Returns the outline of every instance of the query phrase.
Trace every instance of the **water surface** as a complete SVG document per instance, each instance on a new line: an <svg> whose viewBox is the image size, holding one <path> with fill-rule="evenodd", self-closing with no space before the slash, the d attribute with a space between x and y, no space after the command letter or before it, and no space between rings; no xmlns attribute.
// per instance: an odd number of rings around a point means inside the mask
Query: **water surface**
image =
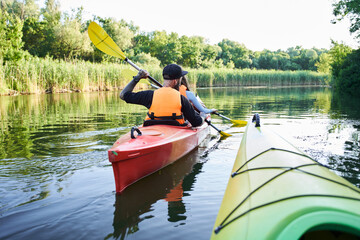
<svg viewBox="0 0 360 240"><path fill-rule="evenodd" d="M119 136L129 131L130 127L141 124L146 112L145 107L127 104L120 100L116 92L81 93L0 97L0 239L148 239L152 238L181 239L209 239L236 154L240 144L244 128L232 127L230 123L217 117L213 117L213 124L234 136L219 140L216 130L212 130L206 142L200 147L175 163L129 187L122 195L116 195L112 169L107 157L107 151ZM279 133L316 160L332 167L335 172L360 188L359 155L360 110L358 106L359 99L335 95L327 88L226 88L198 89L199 94L206 105L233 119L247 120L255 113L260 113L263 125Z"/></svg>

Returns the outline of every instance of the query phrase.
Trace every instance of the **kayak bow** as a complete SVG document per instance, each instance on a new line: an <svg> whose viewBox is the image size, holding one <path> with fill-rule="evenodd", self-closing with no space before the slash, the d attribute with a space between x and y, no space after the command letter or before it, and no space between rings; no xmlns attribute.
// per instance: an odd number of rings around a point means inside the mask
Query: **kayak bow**
<svg viewBox="0 0 360 240"><path fill-rule="evenodd" d="M182 157L198 146L206 137L209 133L208 124L204 124L198 128L163 125L157 125L142 127L135 127L128 133L119 138L114 144L112 148L108 150L109 160L112 164L115 180L116 190L117 194L123 192L125 188L142 178L149 175L170 164Z"/></svg>
<svg viewBox="0 0 360 240"><path fill-rule="evenodd" d="M275 239L279 240L292 239L360 239L360 190L346 180L332 172L303 153L278 135L260 126L256 127L250 120L243 137L215 224L211 239Z"/></svg>

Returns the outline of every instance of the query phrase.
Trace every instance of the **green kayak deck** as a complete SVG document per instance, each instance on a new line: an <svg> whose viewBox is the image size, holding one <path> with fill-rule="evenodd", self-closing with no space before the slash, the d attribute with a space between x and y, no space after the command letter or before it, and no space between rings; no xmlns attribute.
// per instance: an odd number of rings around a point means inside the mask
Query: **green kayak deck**
<svg viewBox="0 0 360 240"><path fill-rule="evenodd" d="M250 121L244 134L214 227L211 239L276 239L280 240L299 239L360 239L360 190L344 179L318 163L306 155L280 136L263 127L257 127Z"/></svg>

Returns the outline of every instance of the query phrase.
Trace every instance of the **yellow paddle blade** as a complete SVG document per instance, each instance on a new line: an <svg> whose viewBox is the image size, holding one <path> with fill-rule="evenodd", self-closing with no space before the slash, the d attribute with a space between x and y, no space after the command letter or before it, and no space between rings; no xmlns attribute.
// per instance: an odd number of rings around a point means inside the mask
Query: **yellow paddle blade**
<svg viewBox="0 0 360 240"><path fill-rule="evenodd" d="M233 125L238 127L242 127L247 125L247 121L241 120L230 120L233 124Z"/></svg>
<svg viewBox="0 0 360 240"><path fill-rule="evenodd" d="M120 74L122 78L123 76L126 79L130 79L130 80L139 73L137 73L137 72L131 69L123 69Z"/></svg>
<svg viewBox="0 0 360 240"><path fill-rule="evenodd" d="M89 25L88 30L88 34L90 38L90 39L97 48L107 54L116 57L120 58L124 60L126 57L124 53L122 51L117 45L105 31L103 28L96 23L92 21Z"/></svg>
<svg viewBox="0 0 360 240"><path fill-rule="evenodd" d="M222 138L224 138L232 136L231 134L226 133L222 131L219 132Z"/></svg>

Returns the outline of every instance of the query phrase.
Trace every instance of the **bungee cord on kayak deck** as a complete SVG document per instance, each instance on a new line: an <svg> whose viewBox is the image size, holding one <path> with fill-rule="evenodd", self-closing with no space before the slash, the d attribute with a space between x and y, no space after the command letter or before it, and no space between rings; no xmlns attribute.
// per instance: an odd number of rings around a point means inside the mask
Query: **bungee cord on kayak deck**
<svg viewBox="0 0 360 240"><path fill-rule="evenodd" d="M265 182L258 187L247 195L240 203L236 206L220 224L220 226L224 224L229 217L247 200L248 199L256 192L264 186L275 179L284 174L292 170L302 167L314 165L316 164L304 164L306 165L302 165L294 167L290 167L286 170L276 175Z"/></svg>
<svg viewBox="0 0 360 240"><path fill-rule="evenodd" d="M266 181L257 187L241 200L241 202L232 209L214 230L214 233L217 234L225 227L236 220L253 211L266 206L288 200L296 198L307 197L320 197L339 198L357 201L360 201L360 198L351 197L338 195L326 194L302 194L290 196L282 198L272 201L250 208L236 216L231 219L230 218L250 197L260 189L267 185L274 180L287 173L294 170L304 174L322 179L336 184L349 189L357 193L360 193L360 190L341 182L301 169L305 167L314 166L324 167L328 169L332 169L331 168L320 163L309 156L303 153L281 148L271 147L259 153L247 160L236 171L231 174L231 178L229 181L237 176L248 172L260 170L273 170L275 169L284 170ZM279 151L297 155L306 158L310 159L314 163L309 163L296 166L273 166L263 167L249 168L245 170L241 171L244 167L257 158L262 155L271 151ZM254 115L253 121L251 122L256 123L255 127L259 127L260 125L259 115Z"/></svg>
<svg viewBox="0 0 360 240"><path fill-rule="evenodd" d="M228 222L220 225L214 230L215 234L219 233L222 229L230 224L236 220L253 211L263 207L284 201L296 198L305 197L323 197L338 198L345 199L349 200L360 201L360 198L356 198L343 196L339 195L316 194L307 194L309 195L303 194L305 195L297 195L284 198L280 199L270 202L251 208L248 210L239 215L232 219Z"/></svg>
<svg viewBox="0 0 360 240"><path fill-rule="evenodd" d="M351 187L347 185L337 181L309 172L299 168L311 166L319 166L329 168L318 163L314 159L315 163L301 165L293 167L265 167L248 169L240 172L236 172L230 176L234 177L243 173L251 171L259 170L282 169L286 169L286 170L276 175L262 184L254 190L247 195L225 218L220 224L214 231L216 234L222 229L237 219L247 214L254 210L273 204L283 201L300 197L330 197L347 199L352 200L360 201L360 198L355 198L343 196L334 195L318 194L307 194L291 196L289 197L280 199L270 202L251 208L248 210L230 220L230 221L226 222L237 209L248 199L256 192L263 187L272 181L278 178L282 175L290 171L295 170L299 171L303 173L329 181L350 189L360 194L360 190ZM307 157L314 160L308 156L297 153L290 151L286 151L288 152L295 153L299 155ZM244 163L237 171L241 169L245 165ZM261 154L270 150L269 149L261 153ZM277 150L283 150L282 148ZM253 160L255 158L249 160Z"/></svg>
<svg viewBox="0 0 360 240"><path fill-rule="evenodd" d="M237 175L238 171L239 171L246 165L250 162L258 157L263 154L272 150L277 150L291 153L296 154L300 156L306 157L315 162L320 165L329 168L326 166L321 164L314 160L310 157L307 155L300 153L284 149L276 148L270 148L260 153L246 161L242 166L233 173L230 175L233 177Z"/></svg>
<svg viewBox="0 0 360 240"><path fill-rule="evenodd" d="M337 184L348 188L358 193L360 193L360 189L359 191L357 188L350 187L349 185L341 183L341 182L333 180L334 179L327 178L320 175L309 172L302 169L297 168L297 167L314 166L318 166L317 162L312 164L308 164L295 167L285 167L281 166L277 167L263 167L247 169L236 174L238 175L242 173L249 172L249 171L262 170L279 169L296 170L309 175L323 179ZM327 166L323 166L321 167L325 167Z"/></svg>

